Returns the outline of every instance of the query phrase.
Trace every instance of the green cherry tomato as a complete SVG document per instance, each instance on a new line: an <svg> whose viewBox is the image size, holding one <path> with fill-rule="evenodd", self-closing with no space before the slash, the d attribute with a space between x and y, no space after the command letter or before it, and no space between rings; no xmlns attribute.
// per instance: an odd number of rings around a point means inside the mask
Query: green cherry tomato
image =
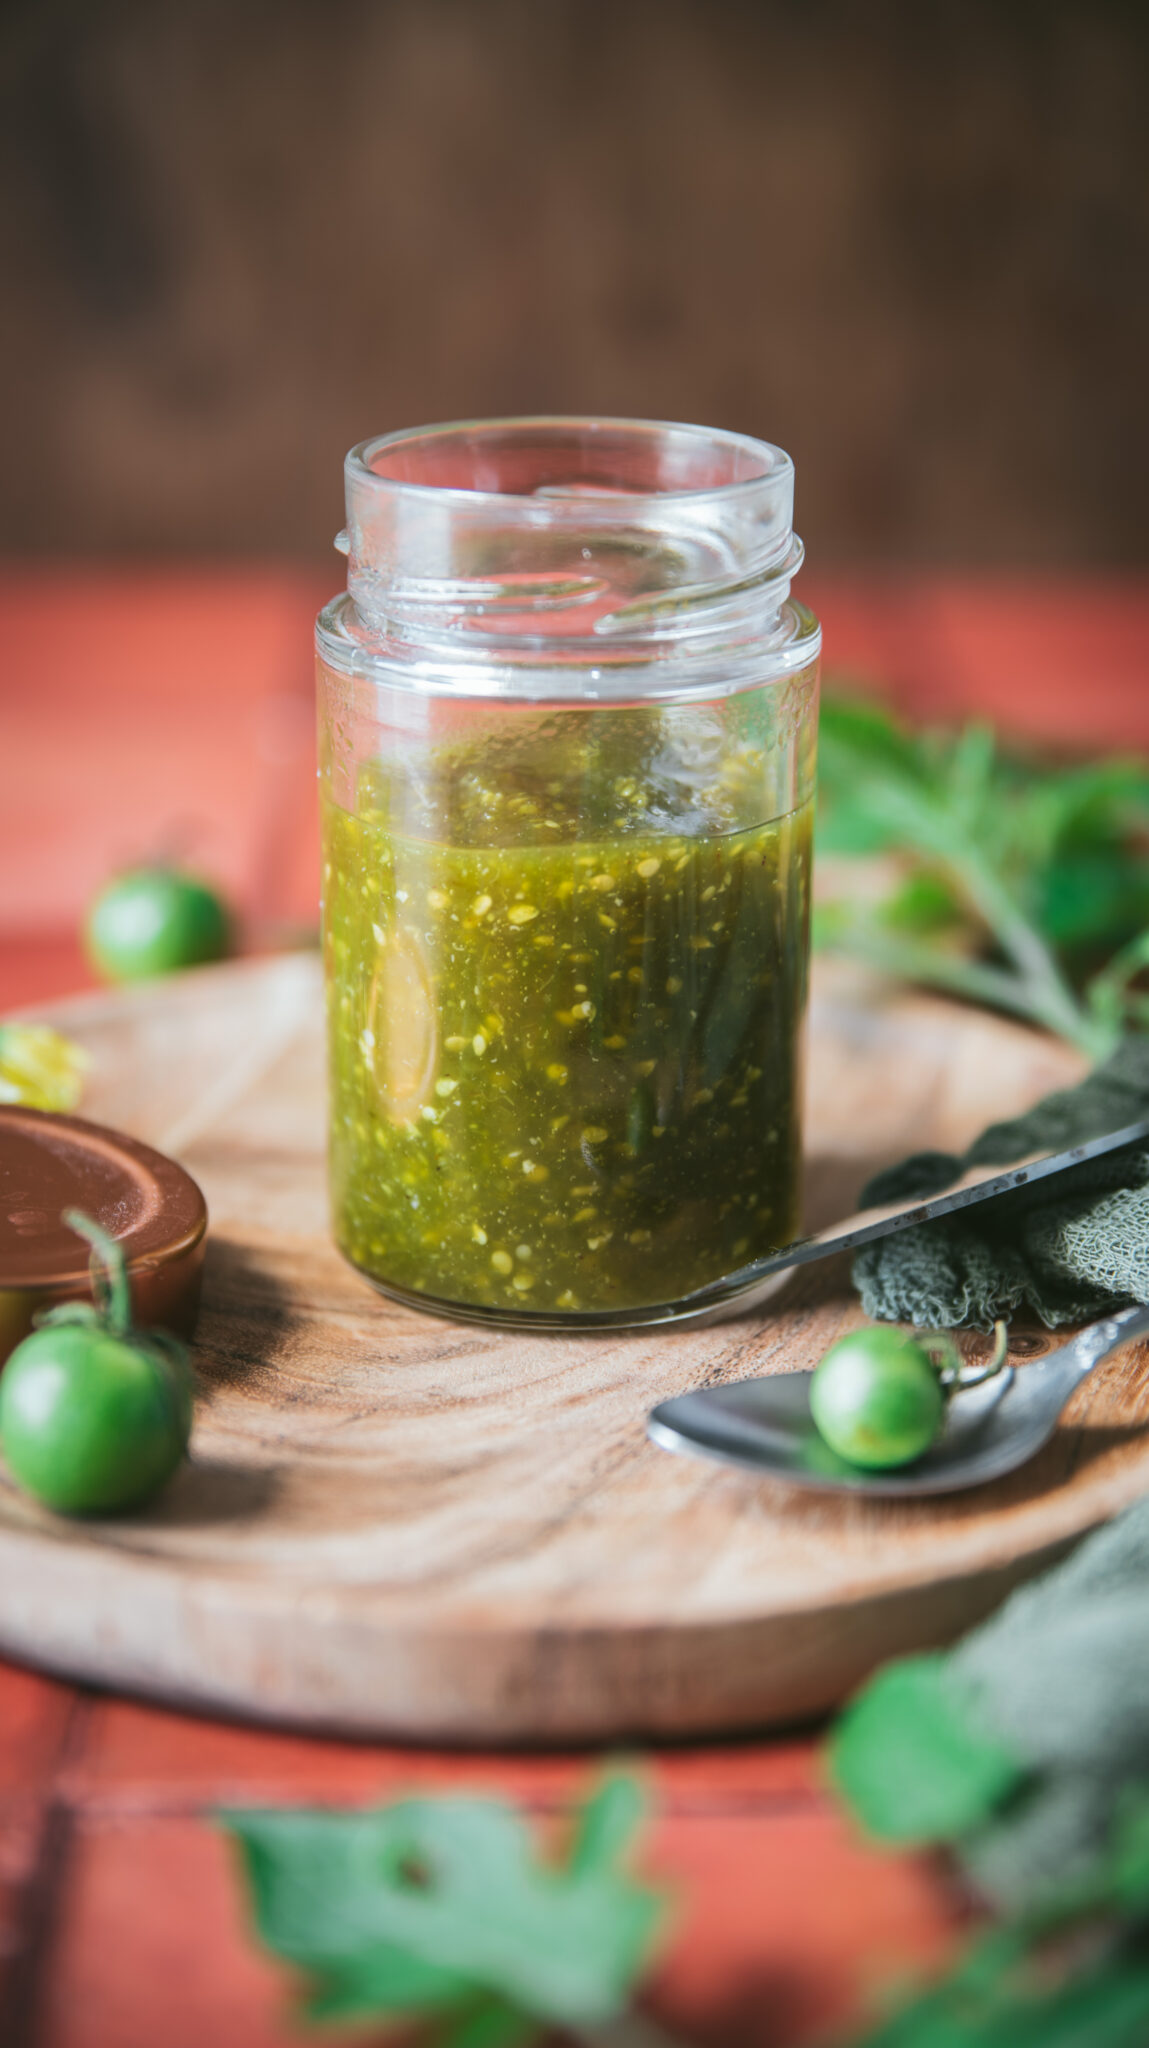
<svg viewBox="0 0 1149 2048"><path fill-rule="evenodd" d="M113 1513L143 1504L168 1480L187 1448L191 1419L190 1381L185 1370L140 1343L92 1325L77 1322L45 1325L14 1349L0 1377L0 1446L15 1481L55 1510L71 1514Z"/></svg>
<svg viewBox="0 0 1149 2048"><path fill-rule="evenodd" d="M89 956L102 976L116 982L132 981L218 960L228 952L230 935L228 914L219 897L201 881L172 869L158 867L129 872L112 881L97 897L88 915L85 937Z"/></svg>
<svg viewBox="0 0 1149 2048"><path fill-rule="evenodd" d="M900 1331L877 1327L855 1332L831 1347L812 1375L809 1398L812 1415L821 1436L838 1455L857 1466L878 1469L900 1466L920 1457L938 1435L946 1404L938 1372L924 1348Z"/></svg>

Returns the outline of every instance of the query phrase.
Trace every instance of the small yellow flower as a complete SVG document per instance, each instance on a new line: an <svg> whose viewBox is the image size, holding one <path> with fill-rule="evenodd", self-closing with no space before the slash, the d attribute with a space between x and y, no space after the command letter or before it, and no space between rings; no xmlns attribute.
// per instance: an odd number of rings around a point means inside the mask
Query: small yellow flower
<svg viewBox="0 0 1149 2048"><path fill-rule="evenodd" d="M68 1112L76 1106L82 1093L84 1076L91 1061L87 1051L48 1026L18 1023L0 1024L0 1103L16 1104L53 1112Z"/></svg>

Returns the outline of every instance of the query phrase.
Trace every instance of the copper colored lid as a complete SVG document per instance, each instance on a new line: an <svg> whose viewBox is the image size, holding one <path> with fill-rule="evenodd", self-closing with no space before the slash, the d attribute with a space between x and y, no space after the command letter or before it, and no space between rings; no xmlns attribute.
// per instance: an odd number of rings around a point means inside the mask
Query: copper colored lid
<svg viewBox="0 0 1149 2048"><path fill-rule="evenodd" d="M0 1291L32 1290L56 1296L88 1294L88 1246L60 1220L63 1209L74 1206L92 1217L123 1246L132 1283L136 1319L187 1328L194 1316L207 1218L204 1196L192 1178L176 1163L144 1143L84 1120L15 1106L0 1106Z"/></svg>

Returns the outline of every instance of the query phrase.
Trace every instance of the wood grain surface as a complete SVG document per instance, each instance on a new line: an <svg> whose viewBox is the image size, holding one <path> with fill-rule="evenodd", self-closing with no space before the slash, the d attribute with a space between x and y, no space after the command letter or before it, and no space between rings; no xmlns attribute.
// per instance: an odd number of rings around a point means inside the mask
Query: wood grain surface
<svg viewBox="0 0 1149 2048"><path fill-rule="evenodd" d="M565 1337L490 1331L422 1315L381 1299L342 1261L329 1240L323 1166L323 1062L318 960L299 954L208 970L137 991L77 999L46 1014L90 1047L94 1063L83 1110L177 1154L206 1190L212 1223L196 1360L204 1383L191 1463L148 1515L97 1524L67 1523L0 1488L0 1647L61 1673L205 1707L345 1731L464 1742L600 1740L775 1725L831 1707L883 1656L949 1638L1077 1535L1149 1486L1143 1351L1129 1348L1094 1375L1043 1456L999 1485L950 1500L896 1504L797 1494L749 1475L666 1455L644 1439L650 1404L698 1384L814 1364L830 1340L861 1320L845 1269L833 1264L798 1275L768 1312L698 1330ZM952 1145L1078 1074L1076 1055L1024 1029L942 1001L879 990L849 970L818 971L811 1019L808 1198L813 1222L845 1214L872 1167L919 1145ZM1018 1332L1014 1357L1034 1356L1052 1341L1040 1330Z"/></svg>

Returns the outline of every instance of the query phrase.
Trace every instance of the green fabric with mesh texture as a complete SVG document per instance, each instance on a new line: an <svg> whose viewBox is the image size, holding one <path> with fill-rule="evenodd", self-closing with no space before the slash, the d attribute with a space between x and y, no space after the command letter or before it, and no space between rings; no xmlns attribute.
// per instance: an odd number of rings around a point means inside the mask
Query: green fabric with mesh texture
<svg viewBox="0 0 1149 2048"><path fill-rule="evenodd" d="M1051 1327L1084 1321L1130 1302L1149 1302L1149 1143L1143 1142L1075 1168L1057 1179L1054 1192L1043 1182L1012 1191L986 1205L881 1239L858 1254L851 1269L866 1313L874 1319L908 1322L924 1327L989 1326L1028 1308ZM1008 1165L1030 1154L1067 1147L1149 1116L1149 1037L1124 1040L1112 1057L1075 1089L1058 1091L1018 1119L987 1128L964 1155L919 1154L877 1176L862 1193L863 1204L918 1199L941 1192L974 1165Z"/></svg>

